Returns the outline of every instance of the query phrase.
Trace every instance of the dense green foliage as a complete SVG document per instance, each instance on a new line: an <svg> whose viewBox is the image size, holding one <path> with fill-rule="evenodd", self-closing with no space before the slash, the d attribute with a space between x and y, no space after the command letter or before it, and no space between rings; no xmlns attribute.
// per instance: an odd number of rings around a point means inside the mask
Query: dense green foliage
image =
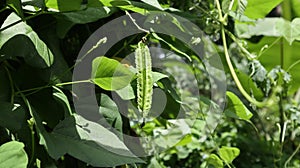
<svg viewBox="0 0 300 168"><path fill-rule="evenodd" d="M137 1L121 0L0 0L0 168L21 167L146 167L151 168L178 167L182 168L209 167L215 168L228 167L248 168L279 167L300 167L300 42L300 0L294 0L145 0ZM121 16L126 16L129 22L123 22L123 26L132 24L141 33L128 36L114 44L105 54L97 55L89 64L90 71L88 79L72 78L74 68L87 56L111 40L110 36L103 38L86 50L81 50L88 38L100 27ZM97 104L95 109L89 95L84 95L73 87L77 86L82 90L86 90L92 85ZM204 55L218 55L223 66L218 65L214 59L204 60L193 47L200 47ZM148 46L157 48L161 54L171 56L164 62L155 57L153 51L149 52ZM219 81L227 85L223 93L210 94L216 87L212 81ZM197 34L188 44L175 33ZM94 109L98 114L90 118L78 113L77 109L84 109L88 115ZM135 12L146 18L142 23L132 17ZM167 34L159 32L154 23L161 24ZM218 76L219 71L225 72L226 80ZM194 24L182 23L175 15ZM162 63L164 68L151 66L158 62ZM193 24L203 30L203 34L193 27ZM77 59L80 52L84 51L83 57ZM133 53L135 59L125 58ZM208 70L207 61L214 67ZM131 139L127 136L143 138ZM80 100L81 106L75 107ZM195 77L196 85L192 82Z"/></svg>

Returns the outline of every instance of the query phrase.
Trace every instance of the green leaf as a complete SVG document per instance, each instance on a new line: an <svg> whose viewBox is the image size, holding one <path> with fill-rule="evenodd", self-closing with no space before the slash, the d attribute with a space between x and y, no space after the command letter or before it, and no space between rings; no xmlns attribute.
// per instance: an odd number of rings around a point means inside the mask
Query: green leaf
<svg viewBox="0 0 300 168"><path fill-rule="evenodd" d="M123 164L130 163L138 162L143 163L143 161L135 156L125 145L117 136L104 127L99 124L89 121L80 116L75 114L67 118L62 121L55 127L51 133L48 133L45 129L42 123L43 122L37 113L32 107L26 98L23 95L23 97L31 115L34 119L36 128L40 138L40 144L44 145L49 154L52 158L57 159L67 153L72 156L89 164L96 167L110 167Z"/></svg>
<svg viewBox="0 0 300 168"><path fill-rule="evenodd" d="M64 18L63 19L63 15L62 13L62 18L59 16L57 16L57 18L56 31L59 38L63 39L71 28L75 25L77 25L74 22L67 20Z"/></svg>
<svg viewBox="0 0 300 168"><path fill-rule="evenodd" d="M105 6L109 6L121 8L119 9L123 10L127 10L142 14L143 15L149 13L150 10L154 10L161 9L161 6L159 9L158 6L155 2L153 4L152 2L146 3L139 2L135 1L121 0L107 0L111 2L105 2L105 3L102 1L108 1L106 0L101 0ZM149 4L150 3L152 4ZM154 5L156 6L153 6Z"/></svg>
<svg viewBox="0 0 300 168"><path fill-rule="evenodd" d="M298 0L291 0L291 4L292 12L295 16L296 17L300 17L300 1Z"/></svg>
<svg viewBox="0 0 300 168"><path fill-rule="evenodd" d="M69 115L65 103L60 100L58 100L58 97L54 96L53 91L55 92L56 91L52 89L54 88L49 88L41 90L40 91L36 93L31 95L28 99L30 100L32 106L36 111L43 122L43 125L46 126L51 129L54 129L57 124L62 120L64 119L64 116L68 116Z"/></svg>
<svg viewBox="0 0 300 168"><path fill-rule="evenodd" d="M190 61L191 61L191 59L189 55L184 52L180 50L172 44L168 42L159 36L155 33L154 32L150 34L154 35L152 36L155 38L160 41L161 41L166 44L170 47L170 49L174 50L175 52L180 54L181 55L185 57Z"/></svg>
<svg viewBox="0 0 300 168"><path fill-rule="evenodd" d="M238 0L236 1L235 2L237 7L236 8L237 13L241 15L244 14L245 9L246 11L246 5L247 7L248 1L246 0Z"/></svg>
<svg viewBox="0 0 300 168"><path fill-rule="evenodd" d="M106 90L110 90L112 91L121 89L127 86L131 81L134 75L127 67L115 60L102 56L103 57L98 57L93 60L92 67L92 72L91 79L93 83Z"/></svg>
<svg viewBox="0 0 300 168"><path fill-rule="evenodd" d="M58 33L58 29L56 29L58 25L53 25L53 26L46 28L48 29L43 29L38 32L40 36L44 41L52 52L54 56L54 61L52 65L50 70L51 72L51 77L50 77L53 83L60 82L68 82L72 80L72 71L66 71L69 67L65 58L63 53L64 48L61 47L61 45L60 41L61 41L57 35ZM63 88L71 90L71 86L66 86Z"/></svg>
<svg viewBox="0 0 300 168"><path fill-rule="evenodd" d="M82 0L46 0L46 7L52 9L57 10L61 12L65 12L70 11L79 10L81 6Z"/></svg>
<svg viewBox="0 0 300 168"><path fill-rule="evenodd" d="M266 18L258 20L257 20L254 25L244 24L236 24L236 30L239 37L244 38L249 38L252 36L257 36L262 35L266 36L279 37L284 37L290 44L291 45L292 44L294 40L300 40L300 31L298 28L300 25L300 18L296 18L291 22L288 21L282 18Z"/></svg>
<svg viewBox="0 0 300 168"><path fill-rule="evenodd" d="M158 2L153 1L145 0L146 2L144 3L135 1L123 0L99 0L101 3L102 4L107 7L116 7L122 10L127 10L142 14L143 15L150 12L148 11L150 10L155 10L159 9L162 10L162 9ZM93 2L94 5L97 3Z"/></svg>
<svg viewBox="0 0 300 168"><path fill-rule="evenodd" d="M40 40L37 34L33 31L31 27L26 24L26 23L21 21L20 17L15 14L16 13L11 13L4 22L1 28L3 28L17 22L21 22L14 25L0 32L0 48L1 46L0 54L3 54L5 58L12 58L16 56L22 56L28 64L36 67L43 68L50 67L53 62L53 56L51 52L44 42Z"/></svg>
<svg viewBox="0 0 300 168"><path fill-rule="evenodd" d="M175 146L184 146L192 142L192 135L190 134L188 134L184 136Z"/></svg>
<svg viewBox="0 0 300 168"><path fill-rule="evenodd" d="M12 131L14 131L18 130L22 127L22 123L24 123L25 117L25 111L20 105L16 104L14 105L8 102L0 102L0 122L0 126L7 128Z"/></svg>
<svg viewBox="0 0 300 168"><path fill-rule="evenodd" d="M254 97L258 100L262 100L264 97L264 95L261 89L259 89L252 79L251 77L250 77L246 74L238 70L236 70L236 73L242 85L250 96L252 93ZM265 75L264 77L266 77Z"/></svg>
<svg viewBox="0 0 300 168"><path fill-rule="evenodd" d="M240 154L240 150L238 148L234 147L229 147L223 146L223 147L219 149L219 155L224 162L228 164L232 163L233 160Z"/></svg>
<svg viewBox="0 0 300 168"><path fill-rule="evenodd" d="M181 120L168 120L167 124L171 125L166 128L162 127L158 127L153 130L154 143L163 149L168 149L176 145L181 142L181 140L185 138L187 135L187 138L190 132L189 131L189 126L185 120L183 119L179 119ZM190 139L186 139L187 140L189 140Z"/></svg>
<svg viewBox="0 0 300 168"><path fill-rule="evenodd" d="M162 165L157 161L156 157L152 157L150 163L147 168L166 168L166 166Z"/></svg>
<svg viewBox="0 0 300 168"><path fill-rule="evenodd" d="M8 6L14 9L21 18L22 18L24 17L22 8L21 1L19 0L7 0L7 2L6 2Z"/></svg>
<svg viewBox="0 0 300 168"><path fill-rule="evenodd" d="M235 0L233 3L233 5L231 11L229 11L230 3L231 5L232 0L223 0L222 3L222 8L223 12L228 13L232 12L233 13L234 13L240 17L245 16L243 15L247 5L248 1L246 0Z"/></svg>
<svg viewBox="0 0 300 168"><path fill-rule="evenodd" d="M224 112L226 116L238 119L247 120L248 122L253 115L245 106L242 102L234 93L230 92L226 92L227 98L227 106Z"/></svg>
<svg viewBox="0 0 300 168"><path fill-rule="evenodd" d="M244 13L244 14L250 18L256 19L258 18L262 18L266 16L273 8L280 4L283 0L263 0L265 1L257 0L248 0L248 5L247 3L246 9Z"/></svg>
<svg viewBox="0 0 300 168"><path fill-rule="evenodd" d="M114 101L110 99L110 97L104 94L101 94L101 100L100 104L99 111L103 116L105 121L103 122L108 122L111 126L115 128L120 132L122 132L122 119L117 106Z"/></svg>
<svg viewBox="0 0 300 168"><path fill-rule="evenodd" d="M135 98L134 90L133 89L131 85L130 84L125 87L119 90L116 90L116 93L124 100L130 100Z"/></svg>
<svg viewBox="0 0 300 168"><path fill-rule="evenodd" d="M140 0L143 2L157 8L158 9L163 10L163 8L162 8L157 0Z"/></svg>
<svg viewBox="0 0 300 168"><path fill-rule="evenodd" d="M213 165L214 167L215 168L223 168L224 167L223 164L222 160L215 154L211 154L207 160L207 161L209 165Z"/></svg>
<svg viewBox="0 0 300 168"><path fill-rule="evenodd" d="M0 66L0 79L1 83L0 86L0 101L10 101L11 93L11 85L5 69L3 65L1 68Z"/></svg>
<svg viewBox="0 0 300 168"><path fill-rule="evenodd" d="M300 24L300 18L296 18L291 21L293 22L290 22L286 21L285 24L280 25L279 29L282 33L284 38L289 42L290 46L292 44L294 40L298 40L299 42L300 38L300 32L299 28Z"/></svg>
<svg viewBox="0 0 300 168"><path fill-rule="evenodd" d="M239 37L244 38L249 38L253 36L257 36L261 35L278 37L282 35L282 31L281 33L278 27L283 27L279 25L283 25L285 24L285 20L282 18L263 18L265 19L261 19L257 20L254 24L244 24L246 23L238 24L236 26L236 30Z"/></svg>
<svg viewBox="0 0 300 168"><path fill-rule="evenodd" d="M26 153L24 149L24 144L20 142L14 141L10 141L0 146L0 167L3 168L26 168L28 163L28 158Z"/></svg>
<svg viewBox="0 0 300 168"><path fill-rule="evenodd" d="M131 85L127 85L127 86L119 90L116 90L116 93L124 100L130 100L135 98L135 96L134 91ZM168 78L168 76L164 74L157 72L153 72L152 70L152 74L153 84L160 80L164 78ZM136 71L135 68L134 70Z"/></svg>
<svg viewBox="0 0 300 168"><path fill-rule="evenodd" d="M88 7L87 9L83 10L70 12L64 13L60 13L57 17L60 19L70 21L73 23L82 24L91 23L89 22L94 22L102 18L104 18L110 16L115 10L110 9L112 8L104 7L95 8L93 7Z"/></svg>
<svg viewBox="0 0 300 168"><path fill-rule="evenodd" d="M21 0L23 6L25 6L24 9L29 9L25 7L28 6L26 5L40 8L44 8L45 6L45 0Z"/></svg>
<svg viewBox="0 0 300 168"><path fill-rule="evenodd" d="M153 84L160 80L164 78L168 78L168 76L159 72L152 72L152 74Z"/></svg>
<svg viewBox="0 0 300 168"><path fill-rule="evenodd" d="M65 116L69 116L72 115L72 111L70 105L70 104L66 95L57 87L53 86L53 95L54 99L56 99L62 106L63 107Z"/></svg>
<svg viewBox="0 0 300 168"><path fill-rule="evenodd" d="M292 42L294 43L290 46L291 45L285 45L285 50L289 50L289 54L284 54L284 60L282 64L281 61L281 53L280 55L282 44L282 40L272 37L263 37L258 43L254 43L248 42L248 50L255 53L259 53L261 49L265 46L268 46L263 52L259 58L259 60L264 67L269 71L275 67L276 66L283 64L283 69L288 70L290 70L288 72L292 75L292 79L290 91L291 94L298 90L300 81L300 66L296 63L300 61L299 54L298 50L300 49L300 42L298 41ZM294 64L294 66L290 66Z"/></svg>
<svg viewBox="0 0 300 168"><path fill-rule="evenodd" d="M130 151L120 139L114 134L102 126L96 123L88 121L77 115L72 116L74 117L69 117L57 125L57 126L51 134L59 146L55 147L52 151L56 159L61 156L56 154L55 148L61 148L67 153L93 166L98 167L108 167L115 166L128 163L140 162L142 163L143 161L130 152Z"/></svg>

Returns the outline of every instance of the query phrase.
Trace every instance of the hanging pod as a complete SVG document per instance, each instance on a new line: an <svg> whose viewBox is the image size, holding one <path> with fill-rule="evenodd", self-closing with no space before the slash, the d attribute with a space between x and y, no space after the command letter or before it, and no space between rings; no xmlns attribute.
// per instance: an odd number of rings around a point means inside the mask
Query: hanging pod
<svg viewBox="0 0 300 168"><path fill-rule="evenodd" d="M138 109L142 115L143 118L146 118L151 108L152 100L153 88L152 69L152 65L150 52L148 46L141 41L141 42L138 43L138 47L135 51L135 60L137 72L137 99Z"/></svg>

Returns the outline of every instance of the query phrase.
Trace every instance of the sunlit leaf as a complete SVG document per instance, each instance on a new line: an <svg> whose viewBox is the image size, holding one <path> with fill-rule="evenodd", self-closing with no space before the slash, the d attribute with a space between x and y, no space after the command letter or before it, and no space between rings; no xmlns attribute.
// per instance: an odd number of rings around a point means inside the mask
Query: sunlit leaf
<svg viewBox="0 0 300 168"><path fill-rule="evenodd" d="M215 166L213 167L216 168L223 168L224 167L223 164L222 160L215 154L211 154L207 160L208 164Z"/></svg>
<svg viewBox="0 0 300 168"><path fill-rule="evenodd" d="M132 78L133 78L134 74L124 65L115 60L102 56L103 57L98 57L93 60L92 67L92 72L91 79L93 83L106 90L110 90L112 91L121 89L125 87L130 83Z"/></svg>
<svg viewBox="0 0 300 168"><path fill-rule="evenodd" d="M50 67L53 62L53 56L50 50L42 40L38 36L32 29L32 28L24 22L20 20L22 19L14 13L11 13L4 22L1 28L5 27L11 25L10 27L0 32L0 48L1 46L0 54L3 54L6 58L11 59L15 57L15 56L19 56L24 57L25 61L30 65L42 68ZM10 24L18 23L14 25Z"/></svg>
<svg viewBox="0 0 300 168"><path fill-rule="evenodd" d="M142 0L142 2L146 3L157 8L158 9L163 10L163 8L162 8L157 0Z"/></svg>
<svg viewBox="0 0 300 168"><path fill-rule="evenodd" d="M104 18L110 16L115 10L112 9L107 7L100 7L96 8L90 7L88 8L83 10L75 11L64 13L60 13L57 17L60 19L66 20L72 22L72 23L83 24L87 23L94 22L102 18Z"/></svg>
<svg viewBox="0 0 300 168"><path fill-rule="evenodd" d="M143 162L143 161L135 156L115 134L111 132L106 128L97 123L92 122L87 120L80 116L75 114L65 119L58 124L51 133L47 132L44 127L42 123L43 122L36 111L33 109L27 99L24 100L29 110L31 115L35 121L37 132L39 133L40 143L42 145L44 145L49 154L52 158L57 159L67 153L74 157L83 161L93 166L100 167L108 167L120 165L128 163Z"/></svg>
<svg viewBox="0 0 300 168"><path fill-rule="evenodd" d="M7 2L6 2L8 6L9 6L14 9L21 18L25 17L23 16L23 12L22 7L20 0L7 0Z"/></svg>
<svg viewBox="0 0 300 168"><path fill-rule="evenodd" d="M268 14L271 10L283 1L284 0L263 0L265 1L257 0L248 0L248 5L247 3L246 9L244 14L250 18L256 19L257 18L262 18Z"/></svg>
<svg viewBox="0 0 300 168"><path fill-rule="evenodd" d="M112 127L116 128L121 134L122 130L122 119L118 109L118 107L112 99L106 95L105 94L101 94L101 97L99 111L103 116L104 117L103 119L105 123L109 123Z"/></svg>
<svg viewBox="0 0 300 168"><path fill-rule="evenodd" d="M62 12L70 11L79 10L82 2L82 0L47 0L46 3L46 7L51 8L49 9L54 9L59 11Z"/></svg>
<svg viewBox="0 0 300 168"><path fill-rule="evenodd" d="M26 168L28 163L28 157L24 149L24 144L20 142L14 141L10 141L0 146L0 167L3 168Z"/></svg>
<svg viewBox="0 0 300 168"><path fill-rule="evenodd" d="M53 95L54 99L56 99L62 106L64 110L65 114L65 116L68 116L72 114L72 110L71 109L70 104L66 95L57 87L53 87Z"/></svg>
<svg viewBox="0 0 300 168"><path fill-rule="evenodd" d="M245 106L242 102L234 93L230 92L226 92L227 98L227 106L224 112L227 116L232 117L238 119L246 120L250 120L250 119L253 115Z"/></svg>
<svg viewBox="0 0 300 168"><path fill-rule="evenodd" d="M223 147L219 149L219 154L222 160L226 162L228 164L232 163L233 159L234 160L238 155L239 157L240 151L238 148L234 147L229 147L223 146Z"/></svg>
<svg viewBox="0 0 300 168"><path fill-rule="evenodd" d="M245 38L249 38L253 36L257 36L262 35L266 36L279 37L284 37L290 44L290 45L296 40L300 40L300 31L298 28L300 25L300 18L296 18L291 22L287 21L282 18L266 18L258 20L253 24L255 25L249 24L236 24L236 29L239 37Z"/></svg>

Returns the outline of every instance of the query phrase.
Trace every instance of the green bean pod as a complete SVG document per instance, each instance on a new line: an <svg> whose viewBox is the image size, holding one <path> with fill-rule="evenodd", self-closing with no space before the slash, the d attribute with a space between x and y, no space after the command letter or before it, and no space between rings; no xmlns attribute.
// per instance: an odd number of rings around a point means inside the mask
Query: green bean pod
<svg viewBox="0 0 300 168"><path fill-rule="evenodd" d="M153 88L152 69L152 65L150 52L148 46L143 43L144 42L139 42L138 45L137 49L135 51L135 60L137 72L137 99L138 109L142 115L143 118L146 118L151 108L152 100Z"/></svg>

